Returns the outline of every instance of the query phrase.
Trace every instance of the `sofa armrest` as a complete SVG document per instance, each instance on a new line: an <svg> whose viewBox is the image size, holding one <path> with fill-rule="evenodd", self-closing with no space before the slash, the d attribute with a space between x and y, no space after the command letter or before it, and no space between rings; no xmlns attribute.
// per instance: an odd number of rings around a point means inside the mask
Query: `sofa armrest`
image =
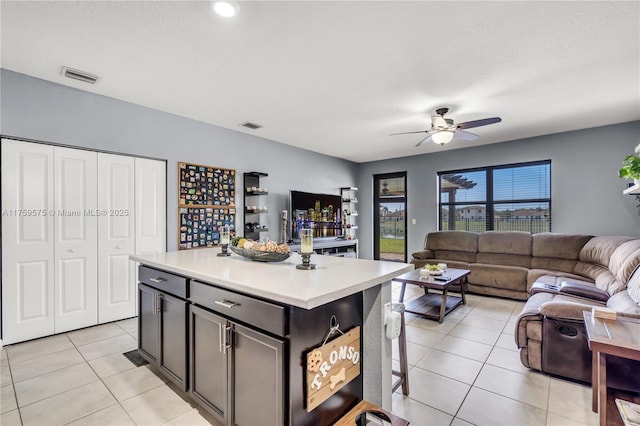
<svg viewBox="0 0 640 426"><path fill-rule="evenodd" d="M424 250L418 252L412 253L412 257L413 259L422 260L431 259L435 258L435 253L431 250Z"/></svg>
<svg viewBox="0 0 640 426"><path fill-rule="evenodd" d="M594 306L603 306L599 304L591 304L563 301L554 301L556 300L543 303L540 307L540 314L546 317L559 318L579 321L583 321L583 311L591 311Z"/></svg>
<svg viewBox="0 0 640 426"><path fill-rule="evenodd" d="M608 300L610 296L607 292L596 287L595 286L573 281L563 281L560 286L559 290L560 292L585 298L599 301L604 302Z"/></svg>

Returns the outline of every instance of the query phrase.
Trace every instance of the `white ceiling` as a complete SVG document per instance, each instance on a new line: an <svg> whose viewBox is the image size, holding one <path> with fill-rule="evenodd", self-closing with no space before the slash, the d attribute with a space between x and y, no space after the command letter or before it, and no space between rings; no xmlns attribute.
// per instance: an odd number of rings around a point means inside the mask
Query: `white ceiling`
<svg viewBox="0 0 640 426"><path fill-rule="evenodd" d="M286 1L240 2L240 14L231 20L212 15L207 1L105 1L1 1L2 68L329 155L360 162L454 149L640 119L640 2L526 1L468 2L400 1L344 2ZM470 130L481 136L474 142L454 141L443 148L430 142L416 149L414 145L426 135L387 136L393 132L427 130L430 116L440 105L451 108L448 117L460 122L500 115L504 122ZM60 76L63 64L99 75L102 79L95 87ZM265 126L257 131L238 126L246 120Z"/></svg>

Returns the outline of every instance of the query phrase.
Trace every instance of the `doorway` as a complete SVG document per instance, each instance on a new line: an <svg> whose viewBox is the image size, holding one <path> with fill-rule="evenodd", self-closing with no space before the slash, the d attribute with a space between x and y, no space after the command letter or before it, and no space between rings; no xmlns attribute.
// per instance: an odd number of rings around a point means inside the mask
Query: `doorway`
<svg viewBox="0 0 640 426"><path fill-rule="evenodd" d="M406 262L407 243L406 238L407 225L406 216L407 205L406 198L406 172L398 172L385 174L374 175L374 259L402 262Z"/></svg>

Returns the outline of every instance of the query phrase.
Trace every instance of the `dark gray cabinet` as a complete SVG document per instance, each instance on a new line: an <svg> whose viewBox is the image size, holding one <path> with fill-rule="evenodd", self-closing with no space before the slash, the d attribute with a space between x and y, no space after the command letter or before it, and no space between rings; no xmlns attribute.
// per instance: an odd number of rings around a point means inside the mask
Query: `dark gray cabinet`
<svg viewBox="0 0 640 426"><path fill-rule="evenodd" d="M272 337L255 329L246 327L215 313L191 304L190 311L191 394L221 422L228 425L284 425L285 385L284 373L285 347L284 340ZM234 302L224 301L229 304Z"/></svg>
<svg viewBox="0 0 640 426"><path fill-rule="evenodd" d="M190 352L191 356L190 369L190 393L220 421L227 424L228 412L228 354L226 338L228 334L226 319L193 305L190 308Z"/></svg>
<svg viewBox="0 0 640 426"><path fill-rule="evenodd" d="M304 356L309 350L319 344L335 316L345 331L362 324L363 310L362 292L322 305L311 310L285 305L149 267L142 265L139 270L139 351L148 360L158 366L166 377L179 385L182 390L226 426L332 424L345 413L345 408L355 405L363 396L363 379L360 374L324 403L310 412L306 411Z"/></svg>
<svg viewBox="0 0 640 426"><path fill-rule="evenodd" d="M187 322L188 302L184 299L177 297L157 288L152 287L147 284L154 284L160 287L166 286L171 279L178 282L183 281L183 286L186 295L186 281L183 277L169 276L162 276L158 273L154 273L149 277L149 268L140 267L139 298L139 324L138 349L142 356L165 372L168 378L178 385L183 390L187 390L187 352L188 348L187 333Z"/></svg>
<svg viewBox="0 0 640 426"><path fill-rule="evenodd" d="M232 399L235 403L232 409L232 419L231 424L236 425L284 425L284 390L284 342L240 325L232 324L233 350L231 354L231 367Z"/></svg>
<svg viewBox="0 0 640 426"><path fill-rule="evenodd" d="M159 291L145 285L139 284L138 288L139 292L139 337L138 339L139 345L138 349L149 362L157 363L160 351L160 323L158 320L158 312L157 305L160 292Z"/></svg>

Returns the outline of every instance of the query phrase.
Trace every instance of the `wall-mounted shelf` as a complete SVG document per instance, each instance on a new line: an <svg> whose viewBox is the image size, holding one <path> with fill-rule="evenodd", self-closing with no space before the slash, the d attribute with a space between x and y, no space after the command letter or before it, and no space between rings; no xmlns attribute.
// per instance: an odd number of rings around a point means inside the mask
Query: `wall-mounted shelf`
<svg viewBox="0 0 640 426"><path fill-rule="evenodd" d="M627 188L623 191L624 196L625 195L636 194L640 194L640 181L636 180L634 185Z"/></svg>
<svg viewBox="0 0 640 426"><path fill-rule="evenodd" d="M342 187L340 189L342 204L342 214L343 234L344 238L349 240L356 239L356 231L358 228L356 220L358 215L357 208L357 194L358 188L354 187Z"/></svg>
<svg viewBox="0 0 640 426"><path fill-rule="evenodd" d="M267 173L257 172L248 172L243 174L244 180L244 237L255 240L261 240L261 234L268 232L267 221L267 215L268 211L267 207L268 191L263 186L264 180L268 175Z"/></svg>
<svg viewBox="0 0 640 426"><path fill-rule="evenodd" d="M632 194L640 195L640 180L636 179L634 181L634 185L630 186L624 190L623 189L623 194L626 195L634 195ZM640 144L635 147L635 153L639 155L640 155Z"/></svg>

